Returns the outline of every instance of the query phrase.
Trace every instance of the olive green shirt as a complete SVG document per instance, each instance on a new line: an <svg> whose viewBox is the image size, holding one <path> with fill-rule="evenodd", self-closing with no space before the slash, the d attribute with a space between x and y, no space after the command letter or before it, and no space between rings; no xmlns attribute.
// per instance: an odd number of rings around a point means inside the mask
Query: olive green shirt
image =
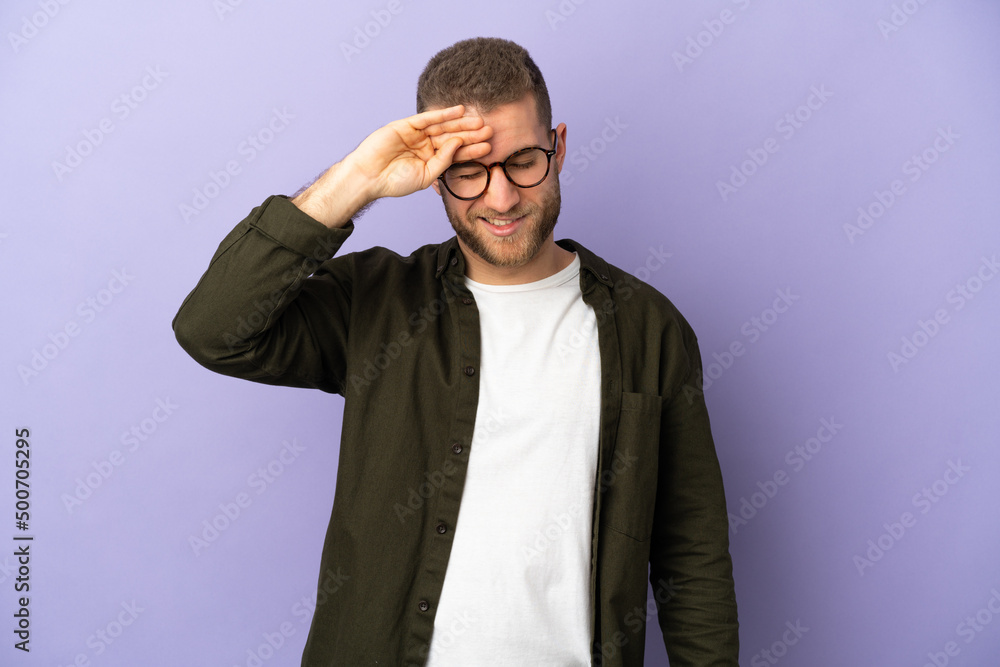
<svg viewBox="0 0 1000 667"><path fill-rule="evenodd" d="M213 371L262 383L315 388L345 396L334 506L321 559L320 595L303 657L304 667L425 664L465 483L478 407L480 328L476 301L464 281L465 261L456 239L420 248L406 258L381 247L333 257L355 228L328 229L281 196L272 196L255 209L223 240L203 277L183 303L173 323L178 342L195 360ZM688 323L663 295L570 240L557 242L581 257L580 288L597 317L602 380L598 464L593 511L591 584L594 666L642 666L646 618L656 617L673 667L738 664L738 626L722 477L701 392L701 362L696 337ZM656 602L647 604L647 574Z"/></svg>

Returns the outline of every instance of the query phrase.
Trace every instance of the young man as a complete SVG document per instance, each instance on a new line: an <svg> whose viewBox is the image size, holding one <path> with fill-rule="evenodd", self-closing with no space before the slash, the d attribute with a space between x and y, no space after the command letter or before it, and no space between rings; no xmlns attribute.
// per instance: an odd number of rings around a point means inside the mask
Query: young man
<svg viewBox="0 0 1000 667"><path fill-rule="evenodd" d="M667 651L673 665L737 665L737 617L722 480L703 399L684 387L700 387L701 361L694 331L665 297L571 240L553 240L560 206L559 174L566 155L566 125L551 129L551 107L542 75L523 47L504 40L478 38L457 43L431 59L418 82L418 114L383 126L296 197L271 196L225 238L200 282L181 307L173 326L183 348L210 370L260 382L322 389L346 397L334 509L322 555L320 587L332 572L348 576L315 613L302 665L642 665L649 573ZM335 256L364 209L377 198L410 194L431 186L440 194L456 237L403 258L381 247Z"/></svg>

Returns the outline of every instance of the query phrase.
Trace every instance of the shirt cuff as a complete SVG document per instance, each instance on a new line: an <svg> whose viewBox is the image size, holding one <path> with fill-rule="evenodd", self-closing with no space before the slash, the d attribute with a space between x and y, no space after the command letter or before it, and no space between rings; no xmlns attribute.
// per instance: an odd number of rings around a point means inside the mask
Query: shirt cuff
<svg viewBox="0 0 1000 667"><path fill-rule="evenodd" d="M352 219L342 228L330 229L304 212L283 195L274 195L267 198L260 207L258 215L250 221L250 226L280 245L302 256L311 257L319 262L332 258L355 229Z"/></svg>

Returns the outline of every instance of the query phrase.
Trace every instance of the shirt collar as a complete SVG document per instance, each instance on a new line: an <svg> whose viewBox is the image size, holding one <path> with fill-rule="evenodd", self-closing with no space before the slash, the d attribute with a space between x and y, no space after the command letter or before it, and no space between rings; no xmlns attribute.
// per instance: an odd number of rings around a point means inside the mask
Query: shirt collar
<svg viewBox="0 0 1000 667"><path fill-rule="evenodd" d="M609 287L613 286L611 275L607 262L577 242L570 239L563 239L555 242L561 247L572 252L576 252L581 261L581 276L585 271L590 273L595 279Z"/></svg>

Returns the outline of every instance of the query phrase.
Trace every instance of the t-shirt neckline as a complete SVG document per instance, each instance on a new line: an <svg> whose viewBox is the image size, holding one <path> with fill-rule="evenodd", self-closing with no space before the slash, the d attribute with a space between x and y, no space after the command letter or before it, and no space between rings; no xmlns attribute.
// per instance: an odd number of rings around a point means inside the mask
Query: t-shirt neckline
<svg viewBox="0 0 1000 667"><path fill-rule="evenodd" d="M579 255L574 252L574 258L568 266L554 274L540 280L527 283L510 285L497 285L478 282L466 277L465 282L470 289L486 292L521 292L552 288L561 286L578 277L581 267L581 261Z"/></svg>

